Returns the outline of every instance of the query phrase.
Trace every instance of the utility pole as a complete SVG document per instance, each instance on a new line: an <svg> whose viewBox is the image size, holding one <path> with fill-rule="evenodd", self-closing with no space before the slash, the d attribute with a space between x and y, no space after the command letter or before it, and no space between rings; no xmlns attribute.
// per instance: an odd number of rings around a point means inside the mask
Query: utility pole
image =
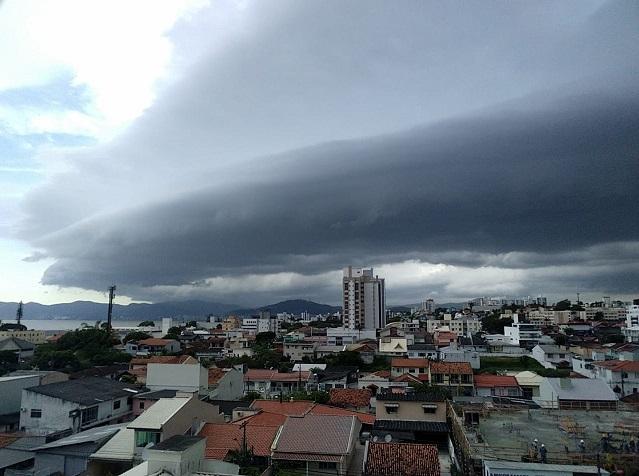
<svg viewBox="0 0 639 476"><path fill-rule="evenodd" d="M107 315L107 332L111 333L112 327L112 319L113 301L115 294L116 287L117 286L113 285L108 288L109 292L108 317Z"/></svg>
<svg viewBox="0 0 639 476"><path fill-rule="evenodd" d="M577 294L577 304L579 307L580 303L580 294L579 292L575 293Z"/></svg>
<svg viewBox="0 0 639 476"><path fill-rule="evenodd" d="M23 302L21 301L20 300L16 314L16 320L19 327L21 325L21 321L23 317Z"/></svg>

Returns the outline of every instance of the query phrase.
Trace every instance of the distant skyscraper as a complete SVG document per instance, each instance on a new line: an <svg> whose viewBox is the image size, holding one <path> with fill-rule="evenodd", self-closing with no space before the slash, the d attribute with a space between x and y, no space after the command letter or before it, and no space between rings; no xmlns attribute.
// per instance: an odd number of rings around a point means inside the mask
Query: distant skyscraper
<svg viewBox="0 0 639 476"><path fill-rule="evenodd" d="M384 327L386 322L385 315L385 284L384 279L374 275L373 269L355 268L351 266L343 269L343 326L352 329L365 329L370 330Z"/></svg>

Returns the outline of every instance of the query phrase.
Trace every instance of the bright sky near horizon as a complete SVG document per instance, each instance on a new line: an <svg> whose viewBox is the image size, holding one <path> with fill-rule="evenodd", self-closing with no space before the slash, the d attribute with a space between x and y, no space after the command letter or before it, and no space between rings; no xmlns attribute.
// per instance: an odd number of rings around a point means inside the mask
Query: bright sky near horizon
<svg viewBox="0 0 639 476"><path fill-rule="evenodd" d="M105 301L107 285L118 284L118 302L202 299L252 306L294 297L339 303L340 268L347 265L372 266L387 279L388 303L405 305L431 296L442 303L478 296L548 295L552 298L573 297L577 291L588 300L610 295L623 299L639 297L639 166L637 162L639 114L639 3L631 1L579 0L526 2L355 1L351 2L224 0L103 1L81 0L6 0L0 4L0 301L66 302L81 299Z"/></svg>

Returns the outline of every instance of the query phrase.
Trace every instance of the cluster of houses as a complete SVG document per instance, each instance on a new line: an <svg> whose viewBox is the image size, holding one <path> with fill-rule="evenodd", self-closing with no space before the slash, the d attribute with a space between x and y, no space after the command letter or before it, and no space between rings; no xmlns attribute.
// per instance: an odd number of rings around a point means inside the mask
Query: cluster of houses
<svg viewBox="0 0 639 476"><path fill-rule="evenodd" d="M513 313L503 313L511 322L500 335L482 333L481 315L467 313L431 315L424 319L403 319L376 330L302 326L285 334L272 316L258 316L246 324L236 317L191 328L169 338L162 337L173 323L165 320L161 330L146 329L152 336L119 346L133 357L128 363L101 366L69 374L55 371L19 370L0 378L0 476L101 475L151 476L165 471L173 475L289 474L386 475L497 474L609 474L593 456L615 448L618 454L639 464L630 435L639 436L639 416L635 428L612 417L621 413L626 422L634 421L639 394L639 344L603 342L592 330L581 332L574 323L570 334L562 334L560 325L548 326L549 313L524 319ZM295 363L293 369L214 364L254 355L258 334L271 331L276 337L272 349ZM505 368L494 372L482 371L482 359L533 359L549 371L562 371L561 377L546 377L546 372ZM583 438L587 447L564 444L563 452L550 445L562 439L540 422L550 414L575 441ZM360 365L331 365L329 356L344 352L359 356ZM520 440L516 448L498 440L493 427L501 421L503 431ZM541 457L531 428L535 428L551 448ZM604 437L588 433L589 418L600 419L597 429L606 428Z"/></svg>

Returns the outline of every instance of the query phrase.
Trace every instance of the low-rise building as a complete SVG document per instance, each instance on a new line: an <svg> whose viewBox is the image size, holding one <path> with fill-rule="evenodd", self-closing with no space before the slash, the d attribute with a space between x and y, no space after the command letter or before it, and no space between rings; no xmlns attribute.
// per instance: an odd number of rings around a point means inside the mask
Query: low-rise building
<svg viewBox="0 0 639 476"><path fill-rule="evenodd" d="M391 360L391 377L398 377L405 374L410 374L417 377L422 376L424 381L428 381L428 369L429 363L427 359L423 358L395 358Z"/></svg>
<svg viewBox="0 0 639 476"><path fill-rule="evenodd" d="M212 400L223 400L228 401L241 399L244 393L244 374L241 366L228 368L218 368L214 367L208 369L208 398Z"/></svg>
<svg viewBox="0 0 639 476"><path fill-rule="evenodd" d="M444 314L443 319L426 319L426 328L429 333L434 333L436 330L444 328L461 336L471 336L481 331L482 327L481 320L474 316L468 316L458 313L454 317L450 314Z"/></svg>
<svg viewBox="0 0 639 476"><path fill-rule="evenodd" d="M367 412L371 410L371 404L372 392L367 389L334 388L330 390L330 399L328 403L330 405L349 409L354 411Z"/></svg>
<svg viewBox="0 0 639 476"><path fill-rule="evenodd" d="M474 375L475 396L482 396L515 397L522 397L523 393L518 383L517 379L513 376L484 374Z"/></svg>
<svg viewBox="0 0 639 476"><path fill-rule="evenodd" d="M408 345L407 356L409 359L416 358L424 358L433 360L437 359L439 355L438 350L436 346L432 344L422 343L417 343L415 344Z"/></svg>
<svg viewBox="0 0 639 476"><path fill-rule="evenodd" d="M0 377L0 433L16 431L19 425L22 394L23 389L39 385L40 378L36 375L28 375L24 376L8 376Z"/></svg>
<svg viewBox="0 0 639 476"><path fill-rule="evenodd" d="M399 357L406 356L408 351L408 345L413 344L405 337L395 337L390 336L386 337L379 338L378 353L379 355L388 356L397 356Z"/></svg>
<svg viewBox="0 0 639 476"><path fill-rule="evenodd" d="M468 362L473 369L479 369L481 366L481 360L480 353L471 346L467 347L458 345L455 343L448 346L442 347L439 350L439 357L442 361L449 362Z"/></svg>
<svg viewBox="0 0 639 476"><path fill-rule="evenodd" d="M307 475L324 475L329 472L338 476L346 476L352 459L355 455L355 447L361 427L359 420L352 416L314 415L307 415L302 418L289 417L278 434L273 444L272 460L283 466L304 468ZM321 434L321 438L316 437Z"/></svg>
<svg viewBox="0 0 639 476"><path fill-rule="evenodd" d="M437 476L441 475L438 449L436 445L409 443L379 442L367 441L362 476L394 476L399 475L422 476Z"/></svg>
<svg viewBox="0 0 639 476"><path fill-rule="evenodd" d="M249 369L244 375L244 392L257 392L266 398L273 398L281 395L285 396L295 391L306 389L310 376L310 372L306 371L292 372L280 372L275 370L261 369Z"/></svg>
<svg viewBox="0 0 639 476"><path fill-rule="evenodd" d="M445 387L454 395L472 395L473 391L473 372L472 368L468 362L453 362L429 361L428 373L429 381L432 385Z"/></svg>
<svg viewBox="0 0 639 476"><path fill-rule="evenodd" d="M20 361L34 357L35 345L32 343L20 338L14 337L7 337L5 338L0 338L0 352L11 352L15 354Z"/></svg>
<svg viewBox="0 0 639 476"><path fill-rule="evenodd" d="M571 363L571 356L569 348L565 346L539 344L532 348L532 357L546 368L568 367Z"/></svg>
<svg viewBox="0 0 639 476"><path fill-rule="evenodd" d="M43 344L47 342L46 332L42 330L19 330L10 330L0 331L0 340L7 338L15 338L19 339L24 340L32 344L37 345Z"/></svg>
<svg viewBox="0 0 639 476"><path fill-rule="evenodd" d="M522 390L522 397L528 399L533 399L539 397L539 390L540 386L544 379L545 378L536 373L531 371L523 371L516 373L513 375L517 381L517 383Z"/></svg>
<svg viewBox="0 0 639 476"><path fill-rule="evenodd" d="M132 412L132 397L137 394L138 390L126 384L100 378L89 378L80 380L72 380L27 388L22 391L20 415L20 430L43 435L62 432L76 433L86 429L101 425L126 421Z"/></svg>
<svg viewBox="0 0 639 476"><path fill-rule="evenodd" d="M630 394L639 392L639 362L635 361L609 360L608 361L592 362L592 371L595 377L606 383L611 390L621 398Z"/></svg>
<svg viewBox="0 0 639 476"><path fill-rule="evenodd" d="M518 314L513 314L513 322L511 326L504 326L504 335L514 344L531 349L538 344L542 337L541 326L539 323L529 323L519 322Z"/></svg>
<svg viewBox="0 0 639 476"><path fill-rule="evenodd" d="M208 393L208 369L199 364L195 359L186 359L184 363L178 364L150 363L147 366L146 385L150 391L165 390L173 390L204 395Z"/></svg>
<svg viewBox="0 0 639 476"><path fill-rule="evenodd" d="M317 342L309 341L302 341L298 342L283 342L283 355L290 358L293 361L302 361L304 357L313 360L316 358L316 352L319 346Z"/></svg>
<svg viewBox="0 0 639 476"><path fill-rule="evenodd" d="M547 408L571 410L617 410L617 396L603 380L597 379L573 378L545 378L540 385L540 392L539 397L532 399L543 408Z"/></svg>
<svg viewBox="0 0 639 476"><path fill-rule="evenodd" d="M353 329L342 327L335 328L326 328L327 345L343 345L352 344L359 341L367 339L376 339L376 332L373 328L369 330L365 329Z"/></svg>

